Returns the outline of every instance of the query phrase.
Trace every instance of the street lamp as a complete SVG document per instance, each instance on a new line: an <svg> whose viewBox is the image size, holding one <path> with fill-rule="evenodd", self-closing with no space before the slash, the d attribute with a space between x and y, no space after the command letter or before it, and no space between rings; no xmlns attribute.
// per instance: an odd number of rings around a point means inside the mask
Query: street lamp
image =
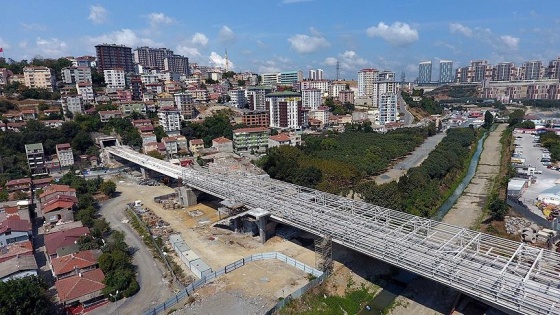
<svg viewBox="0 0 560 315"><path fill-rule="evenodd" d="M115 303L116 306L118 302L118 300L117 299L119 291L118 289L114 294L109 293L110 297L112 297L114 299ZM119 306L117 306L115 310L117 314L117 315L119 314L118 310Z"/></svg>

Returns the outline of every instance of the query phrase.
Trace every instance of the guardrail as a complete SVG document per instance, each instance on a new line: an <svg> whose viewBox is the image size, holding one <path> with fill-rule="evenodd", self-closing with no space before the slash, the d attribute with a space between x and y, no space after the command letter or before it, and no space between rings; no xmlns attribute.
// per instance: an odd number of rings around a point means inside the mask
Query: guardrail
<svg viewBox="0 0 560 315"><path fill-rule="evenodd" d="M328 274L311 267L303 263L281 253L275 252L268 252L249 256L236 261L220 269L214 271L209 275L202 278L188 285L173 297L169 299L165 302L144 312L143 315L156 315L161 312L167 310L177 304L180 300L193 294L194 291L211 282L218 277L244 266L248 263L262 260L277 259L312 275L317 278L311 281L303 287L297 290L281 301L265 314L271 314L275 311L285 306L291 300L300 296L308 290L321 283L328 275Z"/></svg>

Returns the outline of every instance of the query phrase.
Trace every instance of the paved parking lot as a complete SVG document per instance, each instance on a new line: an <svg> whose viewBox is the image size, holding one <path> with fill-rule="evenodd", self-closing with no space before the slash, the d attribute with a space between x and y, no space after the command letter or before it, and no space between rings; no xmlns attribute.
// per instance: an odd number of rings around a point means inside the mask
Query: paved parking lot
<svg viewBox="0 0 560 315"><path fill-rule="evenodd" d="M545 217L540 210L535 205L538 195L543 191L556 185L556 182L560 180L560 171L549 169L540 162L543 152L543 148L534 146L534 136L530 134L514 134L516 147L522 150L522 157L526 159L525 164L535 167L537 173L542 172L542 174L535 174L536 182L533 184L525 191L520 199L528 206L531 211L542 217Z"/></svg>

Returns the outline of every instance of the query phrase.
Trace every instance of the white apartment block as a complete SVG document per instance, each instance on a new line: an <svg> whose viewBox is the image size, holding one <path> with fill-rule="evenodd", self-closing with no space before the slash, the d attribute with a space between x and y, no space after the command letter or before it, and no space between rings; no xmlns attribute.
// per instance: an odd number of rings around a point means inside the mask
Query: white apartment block
<svg viewBox="0 0 560 315"><path fill-rule="evenodd" d="M318 108L322 103L322 93L320 89L314 88L310 88L312 89L306 89L302 90L302 105L304 108L308 108L313 110Z"/></svg>
<svg viewBox="0 0 560 315"><path fill-rule="evenodd" d="M162 107L158 112L159 123L163 128L164 130L169 136L174 135L179 135L181 128L181 114L179 110L173 107Z"/></svg>
<svg viewBox="0 0 560 315"><path fill-rule="evenodd" d="M57 144L56 146L56 150L57 156L59 160L61 168L68 167L74 164L74 158L72 149L69 143L64 143L66 144Z"/></svg>
<svg viewBox="0 0 560 315"><path fill-rule="evenodd" d="M262 80L261 84L264 85L276 85L280 83L280 73L263 73L261 76Z"/></svg>
<svg viewBox="0 0 560 315"><path fill-rule="evenodd" d="M90 82L78 82L80 83L76 83L76 87L77 93L82 99L84 102L88 102L92 101L96 98L95 97L92 85Z"/></svg>
<svg viewBox="0 0 560 315"><path fill-rule="evenodd" d="M159 81L159 75L156 73L144 73L142 74L141 75L141 80L144 85L149 84L158 83Z"/></svg>
<svg viewBox="0 0 560 315"><path fill-rule="evenodd" d="M317 80L313 81L301 81L300 84L300 90L309 89L318 89L320 90L323 97L324 97L328 96L329 92L330 84L331 86L330 81L326 80Z"/></svg>
<svg viewBox="0 0 560 315"><path fill-rule="evenodd" d="M72 84L80 82L92 82L92 78L91 69L88 67L66 67L61 70L62 79L63 83L68 84Z"/></svg>
<svg viewBox="0 0 560 315"><path fill-rule="evenodd" d="M232 106L239 108L243 108L248 104L246 94L246 90L244 89L234 89L227 92L230 98L229 104Z"/></svg>
<svg viewBox="0 0 560 315"><path fill-rule="evenodd" d="M310 119L315 119L320 120L323 126L328 125L330 116L330 112L328 107L322 106L314 110L310 111L309 116Z"/></svg>
<svg viewBox="0 0 560 315"><path fill-rule="evenodd" d="M67 115L67 113L71 113L74 115L78 114L82 114L84 112L83 101L81 97L79 96L66 96L61 98L62 107L64 115Z"/></svg>
<svg viewBox="0 0 560 315"><path fill-rule="evenodd" d="M377 79L379 71L375 69L370 68L366 69L363 69L358 72L358 92L357 96L359 97L368 96L372 96L374 92L374 87L373 83L378 80Z"/></svg>
<svg viewBox="0 0 560 315"><path fill-rule="evenodd" d="M247 99L249 104L249 108L255 110L266 110L266 94L271 93L273 88L269 86L255 86L253 87L247 87Z"/></svg>
<svg viewBox="0 0 560 315"><path fill-rule="evenodd" d="M24 83L26 87L36 89L45 89L52 92L56 84L56 80L55 75L52 69L45 67L41 67L31 66L29 67L24 67L23 71L24 77Z"/></svg>
<svg viewBox="0 0 560 315"><path fill-rule="evenodd" d="M341 91L347 90L346 89L346 83L334 82L332 82L329 87L329 91L328 92L329 96L334 98L338 98L340 90Z"/></svg>
<svg viewBox="0 0 560 315"><path fill-rule="evenodd" d="M399 115L397 103L397 94L390 94L388 93L380 95L379 100L379 124L383 125L390 122L395 122L399 120Z"/></svg>
<svg viewBox="0 0 560 315"><path fill-rule="evenodd" d="M285 128L300 129L304 123L303 121L302 100L300 93L290 92L274 92L276 93L271 93L266 96L266 101L269 107L270 127L277 128Z"/></svg>
<svg viewBox="0 0 560 315"><path fill-rule="evenodd" d="M107 69L109 70L104 70L104 78L108 88L125 88L126 86L125 73L124 69Z"/></svg>

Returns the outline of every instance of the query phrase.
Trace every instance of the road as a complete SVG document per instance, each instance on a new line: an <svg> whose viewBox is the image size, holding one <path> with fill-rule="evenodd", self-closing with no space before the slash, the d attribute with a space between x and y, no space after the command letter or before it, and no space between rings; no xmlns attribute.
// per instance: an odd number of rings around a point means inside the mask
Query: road
<svg viewBox="0 0 560 315"><path fill-rule="evenodd" d="M405 125L411 125L414 119L413 115L408 111L406 107L407 107L406 103L403 98L400 92L396 94L398 95L399 112L404 113L404 116L403 121Z"/></svg>
<svg viewBox="0 0 560 315"><path fill-rule="evenodd" d="M173 295L167 284L164 280L161 270L156 263L152 255L134 230L129 225L122 222L126 218L124 211L127 203L133 201L128 199L125 195L121 195L102 203L100 212L102 216L106 218L114 230L122 230L125 234L125 240L129 246L138 249L135 253L133 258L133 262L137 267L138 278L137 279L140 285L140 291L135 295L92 311L88 313L93 315L112 314L140 314L145 310L161 303Z"/></svg>
<svg viewBox="0 0 560 315"><path fill-rule="evenodd" d="M415 167L421 164L428 155L430 154L446 135L447 134L443 132L435 135L428 138L408 156L403 160L395 165L390 169L386 172L380 175L375 178L375 182L378 184L383 184L394 180L398 180L401 176L405 174L408 169Z"/></svg>

